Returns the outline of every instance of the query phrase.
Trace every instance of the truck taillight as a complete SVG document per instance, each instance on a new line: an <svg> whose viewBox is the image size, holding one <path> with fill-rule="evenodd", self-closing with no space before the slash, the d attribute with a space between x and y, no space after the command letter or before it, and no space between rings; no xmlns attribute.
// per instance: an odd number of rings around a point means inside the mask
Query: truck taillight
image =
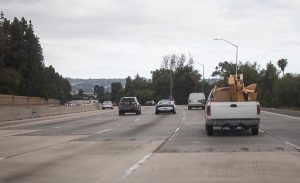
<svg viewBox="0 0 300 183"><path fill-rule="evenodd" d="M211 106L207 105L209 106L206 106L207 117L208 116L212 115L211 114Z"/></svg>
<svg viewBox="0 0 300 183"><path fill-rule="evenodd" d="M257 115L260 115L261 109L259 103L257 106Z"/></svg>

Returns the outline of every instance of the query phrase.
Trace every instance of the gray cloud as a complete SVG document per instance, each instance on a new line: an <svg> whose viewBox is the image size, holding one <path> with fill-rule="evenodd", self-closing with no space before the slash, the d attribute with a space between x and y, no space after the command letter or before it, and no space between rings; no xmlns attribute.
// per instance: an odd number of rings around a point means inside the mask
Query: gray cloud
<svg viewBox="0 0 300 183"><path fill-rule="evenodd" d="M150 77L150 71L159 68L163 55L171 53L191 53L196 61L206 64L206 78L210 75L217 63L226 60L234 60L235 52L234 48L224 42L212 41L217 37L229 40L239 45L239 60L246 61L256 61L263 66L271 60L275 63L279 59L283 57L288 59L287 72L297 72L300 44L299 34L300 22L299 17L300 13L300 2L289 0L285 1L277 0L249 0L245 1L233 0L208 0L204 1L192 0L181 1L177 0L115 0L87 1L77 0L73 1L61 0L16 0L4 1L0 0L0 6L5 15L10 18L23 16L27 19L31 19L36 33L40 38L44 51L46 65L53 65L63 76L92 78L99 77L124 77L138 73L143 76ZM194 66L201 69L199 65Z"/></svg>

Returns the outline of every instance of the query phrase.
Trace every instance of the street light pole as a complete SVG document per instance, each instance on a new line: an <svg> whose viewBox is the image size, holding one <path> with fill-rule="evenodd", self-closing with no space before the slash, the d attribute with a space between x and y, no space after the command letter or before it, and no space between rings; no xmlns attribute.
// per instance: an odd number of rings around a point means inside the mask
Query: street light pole
<svg viewBox="0 0 300 183"><path fill-rule="evenodd" d="M204 92L204 81L205 83L204 74L204 65L198 62L194 61L196 63L202 66L203 72L203 76L202 74L203 78L202 81L203 79L202 88L202 92Z"/></svg>
<svg viewBox="0 0 300 183"><path fill-rule="evenodd" d="M224 39L220 39L216 38L213 40L221 40L226 42L230 44L235 47L236 47L236 74L235 72L236 75L236 79L237 77L237 67L238 53L238 45L236 45Z"/></svg>

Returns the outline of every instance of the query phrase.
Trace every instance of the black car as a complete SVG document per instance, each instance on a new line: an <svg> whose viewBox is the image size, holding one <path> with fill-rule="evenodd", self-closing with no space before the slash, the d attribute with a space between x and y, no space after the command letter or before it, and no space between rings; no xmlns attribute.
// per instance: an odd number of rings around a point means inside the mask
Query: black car
<svg viewBox="0 0 300 183"><path fill-rule="evenodd" d="M136 97L123 97L120 99L119 106L119 115L125 115L125 113L136 113L136 115L142 114L141 113L141 105Z"/></svg>
<svg viewBox="0 0 300 183"><path fill-rule="evenodd" d="M173 112L171 113L176 114L176 109L175 102L171 100L167 99L163 99L165 100L160 100L157 104L155 110L155 114L163 113L168 112Z"/></svg>

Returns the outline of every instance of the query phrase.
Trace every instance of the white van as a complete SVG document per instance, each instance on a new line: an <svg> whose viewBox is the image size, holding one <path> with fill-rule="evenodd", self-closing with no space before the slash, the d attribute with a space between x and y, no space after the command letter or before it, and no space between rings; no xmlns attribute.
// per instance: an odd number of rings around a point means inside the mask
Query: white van
<svg viewBox="0 0 300 183"><path fill-rule="evenodd" d="M201 107L202 109L206 109L205 108L206 101L204 93L191 93L189 94L188 105L188 109L191 110L194 106L194 108L198 108Z"/></svg>

